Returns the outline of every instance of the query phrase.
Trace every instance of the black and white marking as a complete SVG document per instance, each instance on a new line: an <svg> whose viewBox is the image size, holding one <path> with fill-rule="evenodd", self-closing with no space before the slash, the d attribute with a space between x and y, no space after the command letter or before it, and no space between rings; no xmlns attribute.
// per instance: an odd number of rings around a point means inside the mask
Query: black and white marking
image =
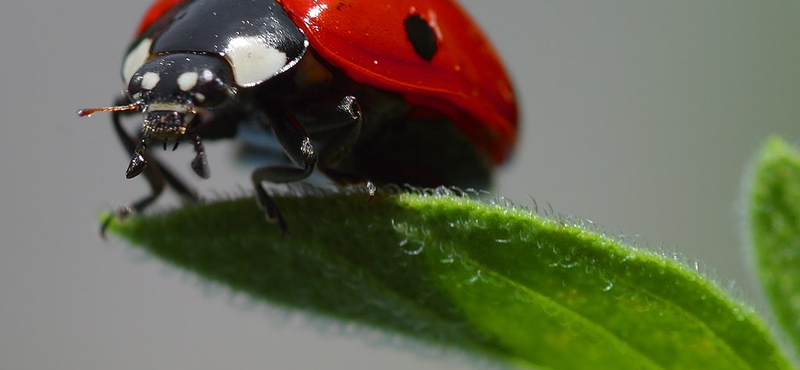
<svg viewBox="0 0 800 370"><path fill-rule="evenodd" d="M199 74L196 72L185 72L179 75L177 79L177 83L181 91L189 91L195 88L199 79Z"/></svg>
<svg viewBox="0 0 800 370"><path fill-rule="evenodd" d="M231 40L225 50L225 54L227 58L231 63L236 84L240 86L253 86L274 76L286 68L289 61L285 53L270 45L264 42L263 37L241 37Z"/></svg>
<svg viewBox="0 0 800 370"><path fill-rule="evenodd" d="M124 60L122 74L124 83L128 83L141 66L150 58L150 51L153 41L152 39L146 38L140 41L136 46L131 49Z"/></svg>
<svg viewBox="0 0 800 370"><path fill-rule="evenodd" d="M153 90L157 85L160 81L160 75L154 72L147 72L142 76L141 85L142 89L147 90Z"/></svg>

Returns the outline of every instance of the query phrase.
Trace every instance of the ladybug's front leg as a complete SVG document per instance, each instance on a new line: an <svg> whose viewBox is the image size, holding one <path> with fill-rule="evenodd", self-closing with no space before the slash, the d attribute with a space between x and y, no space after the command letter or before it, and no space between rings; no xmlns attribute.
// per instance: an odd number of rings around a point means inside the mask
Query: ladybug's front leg
<svg viewBox="0 0 800 370"><path fill-rule="evenodd" d="M174 174L155 159L150 156L145 154L148 164L143 173L149 185L151 190L150 194L135 201L130 204L119 207L114 214L109 215L103 222L101 226L101 235L105 236L105 231L114 217L124 218L131 213L137 213L142 211L154 202L164 190L165 183L171 187L182 197L190 201L198 201L197 195L191 190ZM113 127L118 138L128 154L136 152L138 139L128 134L122 126L121 118L123 114L129 114L129 112L113 112L112 117ZM114 103L117 105L123 105L128 102L121 100Z"/></svg>
<svg viewBox="0 0 800 370"><path fill-rule="evenodd" d="M276 221L284 235L288 231L286 223L277 206L267 193L262 184L263 182L278 183L288 183L302 180L311 175L318 160L317 152L304 128L290 112L281 108L275 108L264 111L272 119L271 129L275 137L281 145L291 161L301 167L274 166L258 168L252 173L251 178L255 188L259 206L266 211L268 219Z"/></svg>

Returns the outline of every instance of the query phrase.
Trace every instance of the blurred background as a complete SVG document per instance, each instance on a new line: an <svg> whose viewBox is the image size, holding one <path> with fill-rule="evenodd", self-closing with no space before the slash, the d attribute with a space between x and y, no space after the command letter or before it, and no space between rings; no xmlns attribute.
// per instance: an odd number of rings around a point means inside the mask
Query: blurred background
<svg viewBox="0 0 800 370"><path fill-rule="evenodd" d="M735 280L736 294L764 311L742 255L741 206L742 179L746 166L767 134L780 134L791 141L800 142L800 1L705 0L641 1L611 0L461 0L496 44L513 76L523 112L522 132L514 160L497 174L497 192L523 204L531 196L561 213L588 218L615 234L635 235L652 248L679 252L691 260L702 260L725 286ZM119 77L122 55L149 0L108 1L76 0L63 2L4 2L0 7L0 185L0 368L7 369L347 369L442 369L463 367L470 360L439 356L437 351L403 345L381 335L350 335L353 329L254 303L167 266L115 240L104 242L98 235L97 213L147 192L144 180L124 180L129 154L121 150L106 116L78 119L75 109L109 104L122 88ZM205 195L248 188L248 168L235 164L230 145L214 145L208 154L214 178L201 183L189 177ZM192 153L187 145L168 161L185 173Z"/></svg>

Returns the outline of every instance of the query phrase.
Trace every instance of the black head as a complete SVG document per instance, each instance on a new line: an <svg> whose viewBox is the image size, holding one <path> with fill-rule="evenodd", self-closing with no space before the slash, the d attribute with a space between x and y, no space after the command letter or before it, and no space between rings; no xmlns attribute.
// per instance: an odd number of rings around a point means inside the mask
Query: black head
<svg viewBox="0 0 800 370"><path fill-rule="evenodd" d="M197 156L192 166L196 173L203 177L208 177L208 170L205 165L205 157L196 128L203 123L204 117L209 117L208 110L232 101L235 96L236 90L232 70L227 60L219 56L212 55L178 53L155 56L149 59L134 73L128 82L126 93L131 103L126 106L81 110L77 114L87 116L100 111L139 111L143 113L142 136L126 173L127 178L133 178L143 171L147 163L144 156L147 147L154 141L163 143L165 149L170 142L174 142L174 149L184 139L188 138L194 142Z"/></svg>
<svg viewBox="0 0 800 370"><path fill-rule="evenodd" d="M144 115L143 126L143 136L149 140L178 141L191 132L198 123L195 119L199 111L215 107L231 100L235 93L233 77L229 64L223 59L217 56L190 54L170 54L152 58L142 65L133 75L128 83L127 94L132 103L141 106Z"/></svg>

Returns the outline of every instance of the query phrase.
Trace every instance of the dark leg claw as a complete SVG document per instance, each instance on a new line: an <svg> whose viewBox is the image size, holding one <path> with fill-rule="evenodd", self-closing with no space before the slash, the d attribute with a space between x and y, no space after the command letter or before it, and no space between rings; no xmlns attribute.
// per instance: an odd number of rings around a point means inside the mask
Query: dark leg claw
<svg viewBox="0 0 800 370"><path fill-rule="evenodd" d="M257 203L260 209L266 213L267 220L271 222L276 222L283 236L285 237L290 235L286 221L272 198L267 193L261 184L256 184L255 188L257 196Z"/></svg>
<svg viewBox="0 0 800 370"><path fill-rule="evenodd" d="M368 202L372 200L376 197L377 189L373 182L369 181L367 181L365 185L369 194Z"/></svg>
<svg viewBox="0 0 800 370"><path fill-rule="evenodd" d="M124 205L119 207L113 212L106 217L102 222L100 230L100 234L103 240L106 240L106 232L112 221L115 219L119 221L123 220L129 216L133 211L130 205Z"/></svg>

